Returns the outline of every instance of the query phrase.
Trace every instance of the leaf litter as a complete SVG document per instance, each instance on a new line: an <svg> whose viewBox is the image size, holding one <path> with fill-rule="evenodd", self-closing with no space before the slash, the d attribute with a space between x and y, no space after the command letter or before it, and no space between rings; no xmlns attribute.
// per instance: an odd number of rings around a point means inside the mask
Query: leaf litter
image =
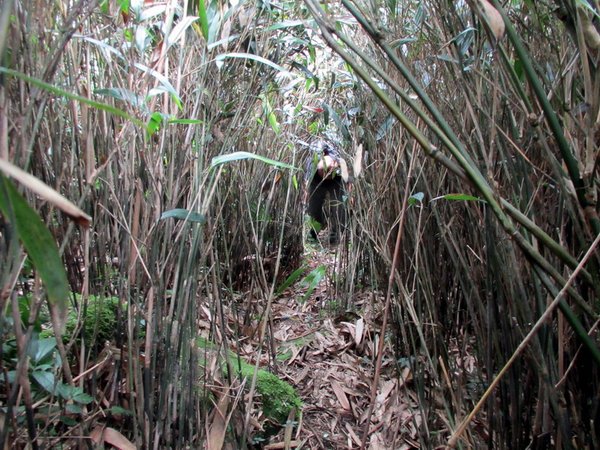
<svg viewBox="0 0 600 450"><path fill-rule="evenodd" d="M383 304L383 294L374 303L372 291L358 293L353 300L356 312L333 317L329 304L335 301L331 287L332 281L328 275L321 280L309 297L305 298L306 287L299 282L285 290L274 302L272 310L273 335L278 355L284 355L277 366L280 377L292 384L301 397L304 404L301 421L293 436L295 442L307 449L360 448L370 400L371 384L374 377L377 342L380 331L380 312L378 306ZM365 448L374 449L398 448L402 449L419 448L419 432L423 423L417 401L417 395L411 383L412 377L410 367L404 367L399 377L396 371L387 367L395 360L393 350L388 342L384 345L383 366ZM335 251L312 252L306 256L309 269L322 266L335 267ZM271 440L271 446L284 441L283 430Z"/></svg>

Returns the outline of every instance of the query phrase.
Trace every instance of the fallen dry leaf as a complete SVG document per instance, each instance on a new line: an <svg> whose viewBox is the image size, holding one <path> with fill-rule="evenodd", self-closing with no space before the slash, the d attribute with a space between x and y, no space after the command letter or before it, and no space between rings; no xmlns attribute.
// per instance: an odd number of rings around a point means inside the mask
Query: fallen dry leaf
<svg viewBox="0 0 600 450"><path fill-rule="evenodd" d="M354 336L357 347L361 343L364 331L364 320L363 318L359 318L356 322L355 329L355 336Z"/></svg>
<svg viewBox="0 0 600 450"><path fill-rule="evenodd" d="M108 427L103 430L102 437L103 442L111 445L116 448L120 450L136 450L137 447L122 434L118 431L112 428Z"/></svg>
<svg viewBox="0 0 600 450"><path fill-rule="evenodd" d="M229 402L229 396L225 392L220 399L213 412L213 418L209 430L207 446L207 450L218 450L222 449L229 420L227 413Z"/></svg>
<svg viewBox="0 0 600 450"><path fill-rule="evenodd" d="M331 384L333 391L339 402L344 409L349 411L350 409L350 404L348 399L344 391L340 385L337 381L332 381Z"/></svg>

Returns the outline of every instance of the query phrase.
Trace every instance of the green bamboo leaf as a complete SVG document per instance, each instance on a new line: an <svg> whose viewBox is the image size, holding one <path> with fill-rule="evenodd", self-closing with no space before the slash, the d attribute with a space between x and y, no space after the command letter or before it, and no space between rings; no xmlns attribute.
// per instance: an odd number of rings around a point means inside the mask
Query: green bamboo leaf
<svg viewBox="0 0 600 450"><path fill-rule="evenodd" d="M327 268L325 265L320 265L308 274L303 280L301 284L307 288L307 289L302 299L303 302L307 300L311 295L323 278L325 277Z"/></svg>
<svg viewBox="0 0 600 450"><path fill-rule="evenodd" d="M0 66L0 72L8 75L13 76L41 89L45 90L59 96L78 101L100 110L105 111L128 120L138 126L143 126L143 123L139 119L135 118L124 111L110 105L91 100L89 98L77 95L69 92L57 87L44 82L36 78L31 77L20 72Z"/></svg>
<svg viewBox="0 0 600 450"><path fill-rule="evenodd" d="M162 114L158 112L153 112L150 116L149 120L146 126L146 129L148 137L150 137L159 131L162 123L163 122L163 118Z"/></svg>
<svg viewBox="0 0 600 450"><path fill-rule="evenodd" d="M486 201L478 197L466 194L458 193L450 193L452 194L447 194L433 198L430 202L436 201L442 199L452 201L481 201L485 202Z"/></svg>
<svg viewBox="0 0 600 450"><path fill-rule="evenodd" d="M216 58L217 61L222 61L228 58L234 58L247 59L262 63L279 71L285 74L292 74L281 66L263 57L257 55L246 53L238 53L234 52L232 53L219 54Z"/></svg>
<svg viewBox="0 0 600 450"><path fill-rule="evenodd" d="M182 102L180 97L176 90L167 78L162 74L151 68L139 63L134 63L134 66L145 73L152 76L161 83L161 87L164 91L156 91L159 92L167 92L171 97L178 107L179 109L183 109Z"/></svg>
<svg viewBox="0 0 600 450"><path fill-rule="evenodd" d="M176 124L193 125L205 123L201 120L197 119L169 119L168 122L170 124Z"/></svg>
<svg viewBox="0 0 600 450"><path fill-rule="evenodd" d="M276 134L280 134L280 126L276 115L272 110L268 115L268 120L271 127Z"/></svg>
<svg viewBox="0 0 600 450"><path fill-rule="evenodd" d="M272 166L284 169L299 170L299 169L291 165L274 160L253 153L241 151L225 155L218 156L213 158L211 162L211 167L215 167L222 164L240 160L255 159Z"/></svg>
<svg viewBox="0 0 600 450"><path fill-rule="evenodd" d="M142 110L147 110L144 100L144 97L140 96L129 90L124 88L103 88L94 90L95 95L101 95L110 97L126 102L134 107L144 109Z"/></svg>
<svg viewBox="0 0 600 450"><path fill-rule="evenodd" d="M206 223L206 217L202 214L185 209L177 208L179 209L174 209L163 212L160 218L162 220L168 218L173 218L175 219L198 223Z"/></svg>
<svg viewBox="0 0 600 450"><path fill-rule="evenodd" d="M112 46L103 41L98 40L87 36L78 34L74 34L73 37L79 39L81 39L89 43L98 47L105 52L106 57L110 54L115 56L124 61L125 61L125 58L121 52Z"/></svg>
<svg viewBox="0 0 600 450"><path fill-rule="evenodd" d="M586 10L597 18L600 18L600 13L597 11L595 9L588 1L584 0L576 0L577 6L578 6Z"/></svg>
<svg viewBox="0 0 600 450"><path fill-rule="evenodd" d="M198 13L202 35L208 43L209 33L209 28L207 12L205 1L207 0L198 0Z"/></svg>
<svg viewBox="0 0 600 450"><path fill-rule="evenodd" d="M284 292L288 288L298 280L306 271L308 267L305 265L303 265L291 273L277 290L275 294L277 296Z"/></svg>
<svg viewBox="0 0 600 450"><path fill-rule="evenodd" d="M6 220L12 221L17 234L45 286L50 304L57 307L62 320L59 325L62 329L67 312L69 289L66 272L60 257L57 246L52 235L41 219L37 212L32 208L9 180L0 174L0 209Z"/></svg>
<svg viewBox="0 0 600 450"><path fill-rule="evenodd" d="M285 20L277 23L267 27L266 31L274 31L282 29L292 28L300 26L312 26L316 25L314 20L305 21L307 20Z"/></svg>

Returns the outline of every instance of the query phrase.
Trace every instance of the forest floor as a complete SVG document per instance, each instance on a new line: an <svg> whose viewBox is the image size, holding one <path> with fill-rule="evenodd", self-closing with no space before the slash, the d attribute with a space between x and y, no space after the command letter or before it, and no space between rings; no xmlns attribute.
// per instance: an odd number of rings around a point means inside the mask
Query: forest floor
<svg viewBox="0 0 600 450"><path fill-rule="evenodd" d="M358 293L351 299L353 310L340 313L331 278L337 265L335 248L317 248L313 246L305 250L304 262L310 270L327 267L326 274L307 297L307 283L297 282L277 298L273 305L272 318L272 330L279 362L276 369L279 376L295 388L302 399L304 406L293 436L293 444L305 449L325 449L360 448L365 431L365 424L370 423L367 448L375 450L392 448L401 449L419 448L418 434L422 419L412 381L410 363L396 360L389 339L385 341L380 375L371 417L368 421L372 384L375 376L376 354L381 327L383 298L373 298L378 294L371 291ZM284 436L283 430L265 449L283 448Z"/></svg>

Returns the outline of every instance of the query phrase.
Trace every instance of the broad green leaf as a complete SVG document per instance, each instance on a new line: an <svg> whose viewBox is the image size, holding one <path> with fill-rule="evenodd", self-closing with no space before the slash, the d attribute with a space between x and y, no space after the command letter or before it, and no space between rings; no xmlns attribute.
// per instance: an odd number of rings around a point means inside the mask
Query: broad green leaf
<svg viewBox="0 0 600 450"><path fill-rule="evenodd" d="M419 41L416 37L406 37L408 38L403 38L395 40L390 43L391 48L397 48L402 46L403 45Z"/></svg>
<svg viewBox="0 0 600 450"><path fill-rule="evenodd" d="M53 353L56 348L57 344L55 337L51 337L47 338L39 339L35 340L35 344L30 347L34 351L30 353L33 365L36 365L43 361L44 359ZM32 344L34 343L32 340Z"/></svg>
<svg viewBox="0 0 600 450"><path fill-rule="evenodd" d="M118 1L121 11L122 12L126 13L129 11L130 5L130 0L119 0L119 3Z"/></svg>
<svg viewBox="0 0 600 450"><path fill-rule="evenodd" d="M74 386L69 385L61 382L59 382L55 389L55 393L60 397L66 400L72 400L77 393L81 391L81 388Z"/></svg>
<svg viewBox="0 0 600 450"><path fill-rule="evenodd" d="M60 417L59 415L59 420L64 424L69 427L74 427L78 425L78 424L77 420L73 419L72 417L61 415Z"/></svg>
<svg viewBox="0 0 600 450"><path fill-rule="evenodd" d="M211 50L220 45L227 44L230 42L236 41L240 36L236 34L230 36L211 43L207 46L207 50Z"/></svg>
<svg viewBox="0 0 600 450"><path fill-rule="evenodd" d="M66 272L60 257L57 246L52 235L41 219L37 212L31 207L7 178L0 174L0 208L6 220L10 221L14 220L13 225L19 238L45 286L49 302L58 308L59 314L63 322L67 312L69 291L69 287ZM58 324L61 328L63 323Z"/></svg>
<svg viewBox="0 0 600 450"><path fill-rule="evenodd" d="M129 416L133 413L129 410L119 406L114 406L106 410L112 414L117 415L125 415Z"/></svg>
<svg viewBox="0 0 600 450"><path fill-rule="evenodd" d="M221 27L224 20L222 16L223 9L217 4L220 2L205 0L207 17L208 27L208 36L207 43L209 44L214 42L220 37L221 33Z"/></svg>
<svg viewBox="0 0 600 450"><path fill-rule="evenodd" d="M99 6L102 13L107 15L108 13L109 15L109 9L110 3L109 5L109 0L101 0Z"/></svg>
<svg viewBox="0 0 600 450"><path fill-rule="evenodd" d="M514 62L513 67L515 74L516 74L519 81L523 82L525 78L525 75L523 66L522 61L518 58L516 58Z"/></svg>
<svg viewBox="0 0 600 450"><path fill-rule="evenodd" d="M79 414L83 413L83 409L80 405L72 403L68 403L65 407L65 409L68 413L73 414Z"/></svg>
<svg viewBox="0 0 600 450"><path fill-rule="evenodd" d="M472 44L474 40L475 36L475 30L473 27L469 27L464 30L455 37L454 36L453 40L456 44L461 55L467 55L468 51Z"/></svg>
<svg viewBox="0 0 600 450"><path fill-rule="evenodd" d="M240 160L255 159L272 166L285 169L298 170L299 169L291 165L274 160L253 153L241 151L225 155L218 156L213 158L211 162L211 167L215 167L222 164Z"/></svg>
<svg viewBox="0 0 600 450"><path fill-rule="evenodd" d="M140 53L144 53L147 49L152 41L151 35L147 28L141 25L136 27L134 35L135 37L135 44L137 48Z"/></svg>
<svg viewBox="0 0 600 450"><path fill-rule="evenodd" d="M49 393L54 393L55 382L55 378L53 372L49 371L41 371L35 370L31 372L32 378L44 389Z"/></svg>
<svg viewBox="0 0 600 450"><path fill-rule="evenodd" d="M78 388L80 392L76 392L73 396L73 400L78 403L86 405L92 402L93 401L93 397L86 393L81 390L81 388Z"/></svg>
<svg viewBox="0 0 600 450"><path fill-rule="evenodd" d="M448 62L455 64L459 64L459 62L458 60L447 55L436 55L436 58L443 61Z"/></svg>
<svg viewBox="0 0 600 450"><path fill-rule="evenodd" d="M192 222L201 223L206 223L206 217L202 214L184 209L173 209L163 212L160 218L162 220L168 218L172 218L180 220L184 220Z"/></svg>
<svg viewBox="0 0 600 450"><path fill-rule="evenodd" d="M328 104L324 103L323 105L325 109L326 115L332 119L335 124L337 128L342 134L345 139L351 140L350 133L346 124L341 118L335 109Z"/></svg>

